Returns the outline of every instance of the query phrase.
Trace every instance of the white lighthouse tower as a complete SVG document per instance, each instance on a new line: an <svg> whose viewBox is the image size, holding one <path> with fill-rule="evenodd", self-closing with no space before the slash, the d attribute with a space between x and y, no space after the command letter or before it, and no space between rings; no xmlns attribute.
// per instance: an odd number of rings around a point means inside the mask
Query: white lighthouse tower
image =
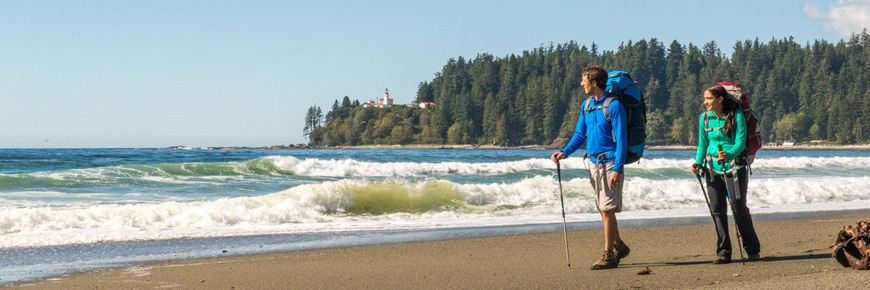
<svg viewBox="0 0 870 290"><path fill-rule="evenodd" d="M384 106L391 105L393 104L393 99L388 97L390 96L389 95L388 88L385 88L385 91L384 96L381 100L381 104Z"/></svg>

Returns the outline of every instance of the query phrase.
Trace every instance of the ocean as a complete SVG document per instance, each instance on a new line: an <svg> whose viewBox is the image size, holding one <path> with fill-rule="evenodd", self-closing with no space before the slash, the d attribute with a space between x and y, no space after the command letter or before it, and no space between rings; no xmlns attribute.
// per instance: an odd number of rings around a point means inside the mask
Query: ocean
<svg viewBox="0 0 870 290"><path fill-rule="evenodd" d="M346 149L230 150L140 149L0 149L0 285L88 270L162 260L208 257L387 243L562 231L561 203L555 165L548 159L553 150ZM756 220L812 215L834 211L870 212L870 151L852 150L760 150L753 166L747 202ZM689 170L695 150L648 150L640 163L627 165L623 212L617 215L621 226L645 226L712 222L697 180ZM596 210L581 151L562 162L561 176L569 230L600 228L600 216Z"/></svg>

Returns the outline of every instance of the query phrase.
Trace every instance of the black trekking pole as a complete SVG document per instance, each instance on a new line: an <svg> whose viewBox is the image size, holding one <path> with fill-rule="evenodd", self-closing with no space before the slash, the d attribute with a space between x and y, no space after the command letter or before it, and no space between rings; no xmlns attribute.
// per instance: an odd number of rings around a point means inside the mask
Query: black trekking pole
<svg viewBox="0 0 870 290"><path fill-rule="evenodd" d="M724 181L726 184L726 188L729 205L731 208L733 218L736 231L736 235L738 243L738 248L740 252L741 259L741 263L745 266L745 259L743 253L742 245L741 240L740 230L737 219L737 213L736 209L733 205L733 202L731 196L731 191L729 188L728 184L731 184L730 188L734 186L727 176L726 172L723 176ZM723 174L725 170L724 165L724 160L719 160L719 164L723 166ZM723 151L721 143L718 147L719 151Z"/></svg>
<svg viewBox="0 0 870 290"><path fill-rule="evenodd" d="M715 216L713 213L705 187L702 181L701 180L701 175L696 173L696 177L701 187L703 195L704 195L708 209L714 221L714 226L716 220ZM693 164L693 167L697 167L697 168L701 169L701 165Z"/></svg>
<svg viewBox="0 0 870 290"><path fill-rule="evenodd" d="M563 222L563 228L565 240L566 252L566 256L567 266L570 270L570 257L568 244L567 227L566 223L564 201L562 188L561 177L560 162L557 161L557 172L559 184L560 198L562 212Z"/></svg>

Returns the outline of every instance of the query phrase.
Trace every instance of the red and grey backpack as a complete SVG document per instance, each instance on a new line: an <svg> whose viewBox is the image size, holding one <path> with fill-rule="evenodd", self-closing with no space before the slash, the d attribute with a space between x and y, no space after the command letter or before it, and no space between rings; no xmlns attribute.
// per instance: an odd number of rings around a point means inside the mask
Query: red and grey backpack
<svg viewBox="0 0 870 290"><path fill-rule="evenodd" d="M749 102L748 96L744 93L742 88L739 84L730 82L721 82L716 84L723 86L729 94L731 98L740 104L746 121L747 132L746 147L744 151L746 155L745 165L751 165L755 158L756 153L762 146L761 134L757 118L751 108ZM705 128L708 127L706 117L705 119Z"/></svg>

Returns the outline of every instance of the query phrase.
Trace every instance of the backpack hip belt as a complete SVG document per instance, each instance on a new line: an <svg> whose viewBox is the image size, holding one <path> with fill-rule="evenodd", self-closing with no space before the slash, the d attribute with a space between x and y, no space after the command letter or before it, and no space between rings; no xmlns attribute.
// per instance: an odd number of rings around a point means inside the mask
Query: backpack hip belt
<svg viewBox="0 0 870 290"><path fill-rule="evenodd" d="M592 163L601 164L606 163L607 157L607 152L604 152L596 154L591 154L587 153L584 155L584 159L590 158L594 158L598 160L598 162L594 162Z"/></svg>
<svg viewBox="0 0 870 290"><path fill-rule="evenodd" d="M739 177L737 173L738 169L738 165L736 163L736 159L732 159L729 163L731 168L730 172L733 179L733 185L735 190L734 194L735 198L740 199L742 194L739 191ZM712 168L712 162L715 160L714 157L718 158L718 156L706 155L705 162L705 167L708 167L710 172L715 173L717 172ZM727 184L727 176L729 173L725 169L723 163L723 177L725 177L725 181ZM712 176L709 177L712 178Z"/></svg>

